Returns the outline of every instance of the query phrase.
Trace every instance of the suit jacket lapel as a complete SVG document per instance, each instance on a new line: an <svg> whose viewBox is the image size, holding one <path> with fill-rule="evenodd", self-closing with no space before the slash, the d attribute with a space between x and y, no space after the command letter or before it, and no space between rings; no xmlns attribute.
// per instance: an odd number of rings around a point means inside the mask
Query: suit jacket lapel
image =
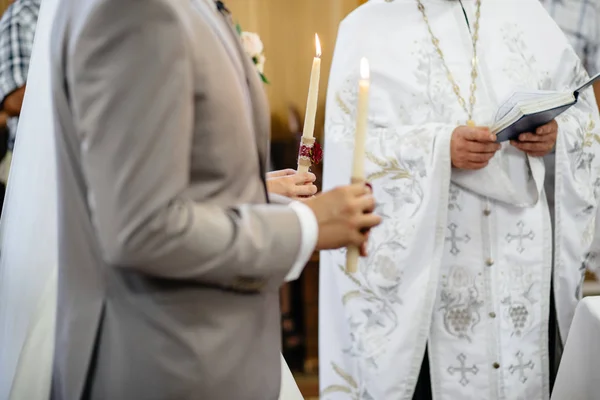
<svg viewBox="0 0 600 400"><path fill-rule="evenodd" d="M252 111L252 117L258 153L261 165L261 173L263 177L267 169L270 133L270 115L268 103L262 81L259 77L258 72L252 61L246 54L244 50L238 34L230 18L216 11L216 7L213 0L191 0L194 4L202 9L213 28L217 33L227 48L228 52L236 64L240 69L240 77L246 80L242 84L247 85Z"/></svg>
<svg viewBox="0 0 600 400"><path fill-rule="evenodd" d="M242 58L240 56L236 46L236 41L231 39L227 23L221 18L221 14L217 11L213 0L190 0L194 7L207 17L206 20L210 25L221 41L224 47L235 67L240 77L244 76L244 68ZM240 82L243 83L242 79Z"/></svg>
<svg viewBox="0 0 600 400"><path fill-rule="evenodd" d="M266 172L266 165L268 162L268 156L270 136L270 113L268 101L265 92L263 83L255 66L250 58L245 53L240 40L236 40L239 53L241 53L248 85L252 106L254 126L258 149L264 171ZM231 30L237 35L233 26L231 26Z"/></svg>

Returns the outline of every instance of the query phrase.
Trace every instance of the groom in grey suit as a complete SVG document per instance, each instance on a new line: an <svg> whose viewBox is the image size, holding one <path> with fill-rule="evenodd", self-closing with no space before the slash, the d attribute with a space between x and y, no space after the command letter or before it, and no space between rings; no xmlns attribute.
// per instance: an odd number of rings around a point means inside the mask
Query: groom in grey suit
<svg viewBox="0 0 600 400"><path fill-rule="evenodd" d="M57 144L59 209L59 300L52 398L59 400L93 399L116 400L273 400L278 397L280 381L278 289L285 279L297 277L313 250L365 244L368 229L381 221L371 213L375 202L365 185L352 185L319 195L303 203L269 204L264 181L270 127L268 108L255 68L243 52L226 11L211 0L60 0L52 41L52 85Z"/></svg>

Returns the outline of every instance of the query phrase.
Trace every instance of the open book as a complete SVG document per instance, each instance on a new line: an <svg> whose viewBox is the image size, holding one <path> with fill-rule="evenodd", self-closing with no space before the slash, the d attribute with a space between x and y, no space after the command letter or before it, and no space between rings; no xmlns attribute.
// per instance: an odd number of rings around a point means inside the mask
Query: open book
<svg viewBox="0 0 600 400"><path fill-rule="evenodd" d="M491 128L492 133L496 134L499 142L510 140L516 140L521 133L534 132L539 127L548 123L577 103L580 93L592 85L596 80L600 79L600 74L597 74L584 84L572 92L538 91L514 93L499 109L495 118L495 122Z"/></svg>

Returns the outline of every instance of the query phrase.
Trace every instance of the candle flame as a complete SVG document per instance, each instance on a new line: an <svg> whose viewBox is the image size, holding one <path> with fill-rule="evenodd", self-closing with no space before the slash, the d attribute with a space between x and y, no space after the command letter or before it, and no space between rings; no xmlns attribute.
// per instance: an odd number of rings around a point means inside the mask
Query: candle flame
<svg viewBox="0 0 600 400"><path fill-rule="evenodd" d="M321 48L320 40L319 39L318 34L315 33L315 37L316 53L316 57L319 58L320 58L322 53Z"/></svg>
<svg viewBox="0 0 600 400"><path fill-rule="evenodd" d="M370 72L369 63L367 59L362 57L360 65L360 74L362 79L367 81L370 77Z"/></svg>

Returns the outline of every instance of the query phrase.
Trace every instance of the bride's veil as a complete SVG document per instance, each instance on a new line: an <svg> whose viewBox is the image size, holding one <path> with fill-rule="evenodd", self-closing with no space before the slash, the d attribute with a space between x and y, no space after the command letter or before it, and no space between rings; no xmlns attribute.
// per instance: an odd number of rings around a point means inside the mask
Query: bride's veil
<svg viewBox="0 0 600 400"><path fill-rule="evenodd" d="M56 11L57 0L43 0L39 16L25 97L19 124L0 228L0 400L14 399L47 400L49 395L54 337L54 322L56 302L57 246L56 191L56 174L50 82L50 37L52 22Z"/></svg>

